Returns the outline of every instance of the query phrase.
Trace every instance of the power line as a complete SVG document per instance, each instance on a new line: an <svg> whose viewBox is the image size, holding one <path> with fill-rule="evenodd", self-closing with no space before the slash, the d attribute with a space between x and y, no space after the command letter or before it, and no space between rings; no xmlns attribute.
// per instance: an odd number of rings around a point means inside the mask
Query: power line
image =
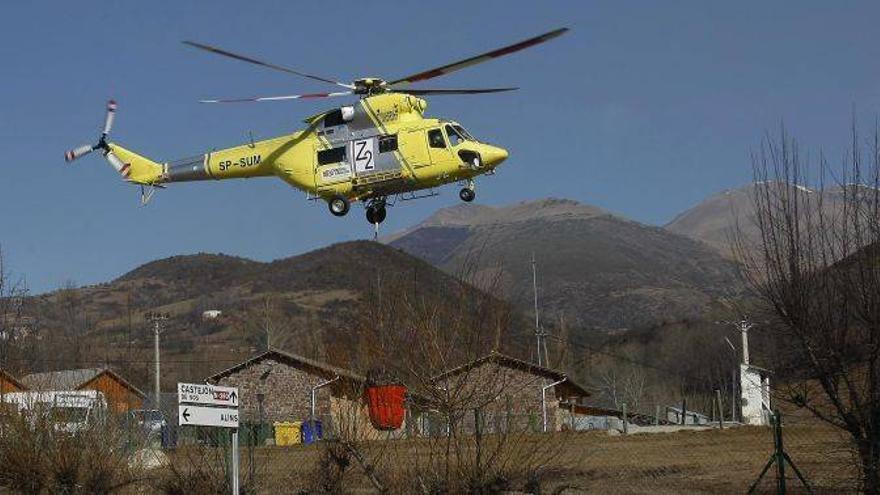
<svg viewBox="0 0 880 495"><path fill-rule="evenodd" d="M617 359L638 366L652 369L676 376L680 378L685 378L689 377L685 373L645 362L625 356L595 348L595 347L562 338L548 333L547 336L552 338L567 345L580 348L589 352ZM588 356L578 361L574 362L575 365L582 364L591 358Z"/></svg>

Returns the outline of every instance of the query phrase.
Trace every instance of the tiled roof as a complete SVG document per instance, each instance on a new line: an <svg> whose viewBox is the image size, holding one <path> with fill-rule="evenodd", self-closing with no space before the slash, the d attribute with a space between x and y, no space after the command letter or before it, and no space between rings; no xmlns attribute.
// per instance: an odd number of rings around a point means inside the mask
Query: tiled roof
<svg viewBox="0 0 880 495"><path fill-rule="evenodd" d="M433 381L439 381L464 372L486 363L492 363L511 368L520 370L555 381L566 379L560 386L565 388L577 395L583 397L593 395L583 387L570 379L565 373L538 365L494 351L482 357L445 372L435 377Z"/></svg>
<svg viewBox="0 0 880 495"><path fill-rule="evenodd" d="M23 377L21 381L28 389L35 390L76 390L102 374L106 373L125 387L141 397L145 397L144 393L135 387L119 375L108 368L88 368L82 369L63 370L48 372L30 374Z"/></svg>
<svg viewBox="0 0 880 495"><path fill-rule="evenodd" d="M0 370L0 379L4 380L12 384L18 388L24 390L27 388L26 386L9 373L1 369Z"/></svg>
<svg viewBox="0 0 880 495"><path fill-rule="evenodd" d="M282 362L295 363L304 368L310 369L313 373L329 379L337 376L357 383L361 383L365 382L366 378L349 370L338 367L298 355L278 350L273 349L254 356L245 361L225 370L219 372L209 377L206 381L214 382L258 362L268 359L275 359Z"/></svg>

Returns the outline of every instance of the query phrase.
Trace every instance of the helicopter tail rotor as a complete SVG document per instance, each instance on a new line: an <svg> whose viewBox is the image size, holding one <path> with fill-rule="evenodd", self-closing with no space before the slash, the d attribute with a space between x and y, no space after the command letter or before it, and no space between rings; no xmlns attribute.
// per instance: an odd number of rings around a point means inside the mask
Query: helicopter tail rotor
<svg viewBox="0 0 880 495"><path fill-rule="evenodd" d="M117 103L112 99L107 102L105 122L102 134L102 139L105 139L110 133L115 118L115 114L117 107Z"/></svg>
<svg viewBox="0 0 880 495"><path fill-rule="evenodd" d="M83 145L78 147L71 150L65 152L65 161L69 163L75 160L92 152L95 148L91 145Z"/></svg>
<svg viewBox="0 0 880 495"><path fill-rule="evenodd" d="M104 150L106 156L110 151L106 140L112 129L113 124L117 107L117 103L112 99L107 102L105 120L102 133L97 143L93 145L83 145L65 152L65 161L69 163L82 157L98 149Z"/></svg>

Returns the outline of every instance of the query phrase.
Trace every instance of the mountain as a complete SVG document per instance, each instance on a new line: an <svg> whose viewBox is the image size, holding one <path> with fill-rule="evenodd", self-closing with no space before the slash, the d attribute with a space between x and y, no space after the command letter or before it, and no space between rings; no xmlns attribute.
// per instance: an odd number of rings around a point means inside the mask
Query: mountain
<svg viewBox="0 0 880 495"><path fill-rule="evenodd" d="M451 273L469 272L481 284L493 285L511 302L530 313L533 303L531 260L533 252L537 262L539 304L544 317L561 318L577 327L616 331L698 316L711 301L723 295L737 294L742 288L735 265L704 244L661 228L646 225L613 215L599 208L565 199L548 199L499 207L463 204L440 210L420 224L385 239L392 246L419 257Z"/></svg>
<svg viewBox="0 0 880 495"><path fill-rule="evenodd" d="M739 188L725 190L709 197L677 216L663 227L669 231L706 243L728 258L734 259L734 247L737 230L747 245L758 243L760 236L756 222L754 200L758 188L771 187L776 195L784 185L777 182L751 183ZM814 201L821 200L823 205L829 212L842 207L842 190L838 187L831 187L821 192L801 186L789 186L792 191L802 194L820 196L822 198L810 198Z"/></svg>
<svg viewBox="0 0 880 495"><path fill-rule="evenodd" d="M213 373L235 364L265 348L268 333L273 347L344 364L357 357L361 336L354 330L365 304L382 304L381 295L400 288L412 291L431 306L442 306L455 298L449 296L463 290L468 300L491 297L421 260L396 249L376 242L359 241L336 244L297 256L265 263L216 253L176 256L147 263L108 283L79 288L69 288L28 299L27 312L39 316L40 339L28 372L73 367L113 365L137 385L147 386L152 367L153 328L142 318L145 312L171 313L173 317L165 325L161 340L163 367L163 387L174 387L175 380L201 380ZM205 319L201 314L208 309L222 311L221 318Z"/></svg>

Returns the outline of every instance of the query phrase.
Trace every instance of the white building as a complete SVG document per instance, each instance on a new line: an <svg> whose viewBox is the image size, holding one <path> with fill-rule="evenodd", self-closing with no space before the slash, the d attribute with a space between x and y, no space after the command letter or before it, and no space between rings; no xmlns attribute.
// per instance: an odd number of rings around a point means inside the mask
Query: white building
<svg viewBox="0 0 880 495"><path fill-rule="evenodd" d="M771 409L769 370L747 364L740 364L741 413L742 423L750 425L766 426L771 424L770 417Z"/></svg>
<svg viewBox="0 0 880 495"><path fill-rule="evenodd" d="M205 320L211 320L219 318L223 315L221 310L207 310L202 312L202 319Z"/></svg>

